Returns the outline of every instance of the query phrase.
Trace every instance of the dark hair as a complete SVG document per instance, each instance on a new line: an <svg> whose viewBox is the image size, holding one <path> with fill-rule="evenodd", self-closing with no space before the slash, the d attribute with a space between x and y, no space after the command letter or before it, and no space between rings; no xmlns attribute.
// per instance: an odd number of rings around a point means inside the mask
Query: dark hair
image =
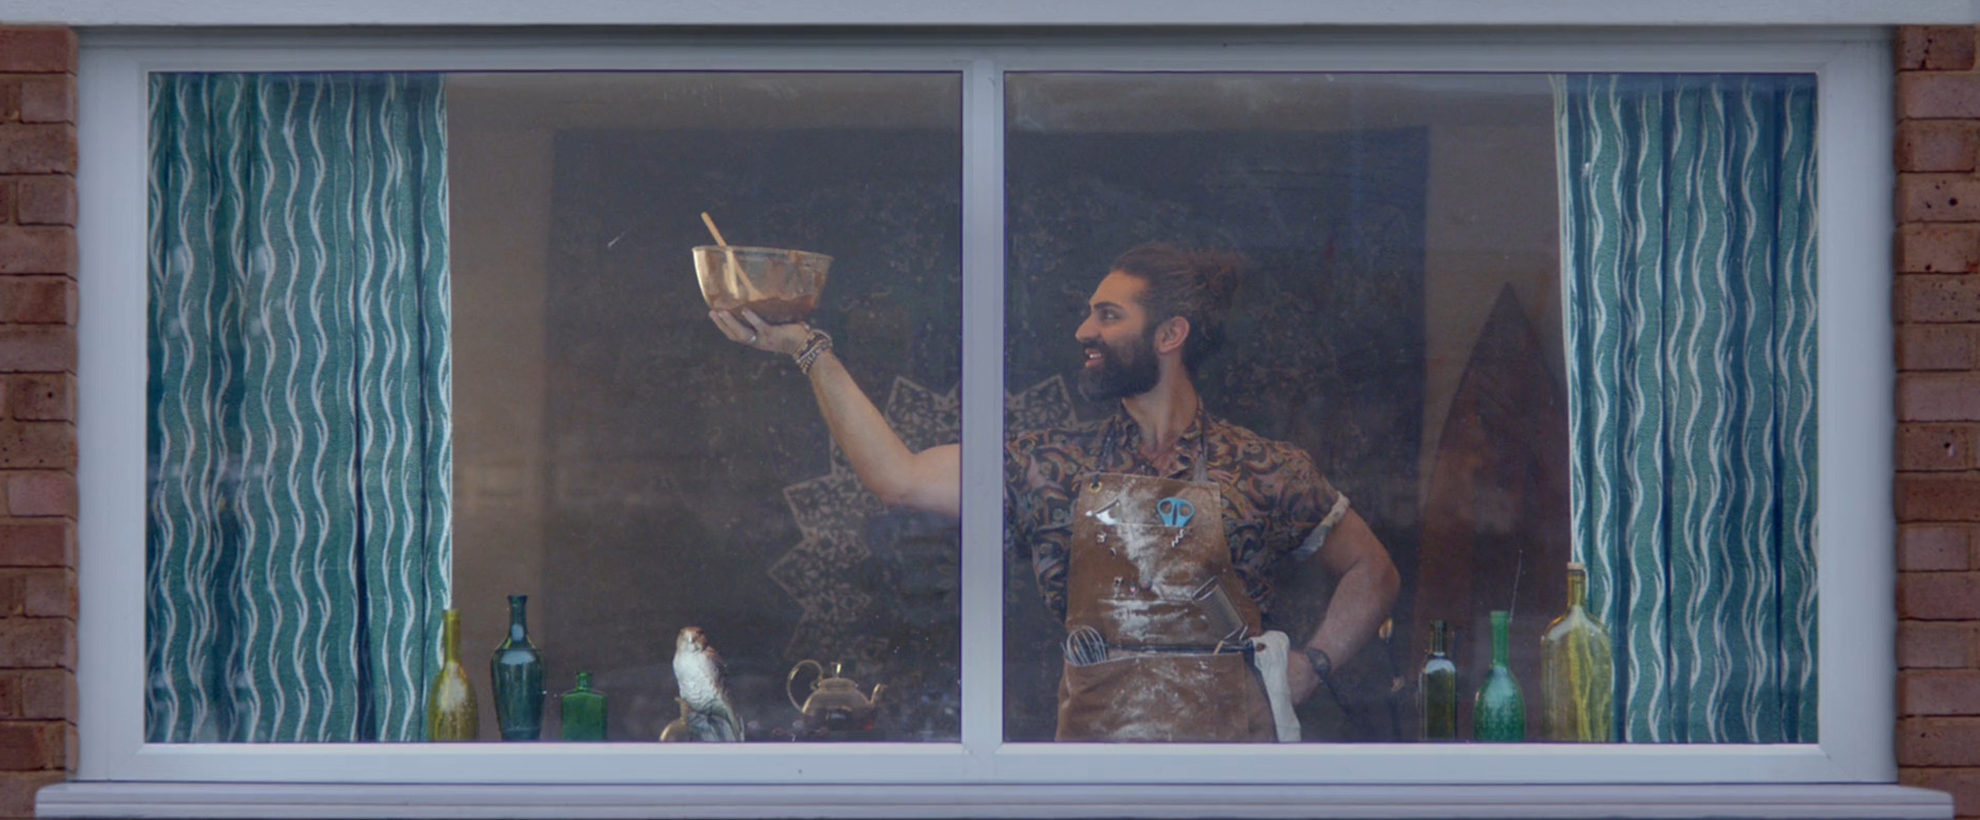
<svg viewBox="0 0 1980 820"><path fill-rule="evenodd" d="M1242 257L1233 253L1185 250L1166 243L1147 243L1128 250L1115 260L1110 270L1134 276L1147 284L1141 302L1148 316L1150 332L1161 323L1179 315L1188 321L1190 330L1183 349L1183 365L1193 376L1200 362L1220 349L1225 339L1225 321L1238 285Z"/></svg>

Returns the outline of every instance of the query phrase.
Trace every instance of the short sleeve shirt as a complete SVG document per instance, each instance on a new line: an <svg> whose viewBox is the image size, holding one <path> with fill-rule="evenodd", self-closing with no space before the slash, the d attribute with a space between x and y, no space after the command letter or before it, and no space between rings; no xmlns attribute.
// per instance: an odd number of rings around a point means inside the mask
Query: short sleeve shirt
<svg viewBox="0 0 1980 820"><path fill-rule="evenodd" d="M1261 611L1269 612L1273 590L1271 577L1282 560L1302 560L1315 552L1348 508L1348 501L1319 472L1306 452L1291 444L1264 438L1249 430L1203 413L1183 434L1165 464L1152 464L1140 454L1138 424L1122 410L1105 419L1069 427L1026 432L1007 441L1004 465L1006 547L1013 555L1028 556L1046 603L1062 621L1067 611L1066 582L1072 535L1073 505L1079 480L1093 471L1191 479L1199 452L1206 461L1204 479L1217 483L1223 503L1223 524L1234 568Z"/></svg>

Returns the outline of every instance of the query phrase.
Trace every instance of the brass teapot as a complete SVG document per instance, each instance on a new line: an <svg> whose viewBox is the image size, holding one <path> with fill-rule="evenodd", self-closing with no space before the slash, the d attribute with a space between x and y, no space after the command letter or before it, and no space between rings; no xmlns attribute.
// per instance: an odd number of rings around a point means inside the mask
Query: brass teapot
<svg viewBox="0 0 1980 820"><path fill-rule="evenodd" d="M819 662L807 659L795 664L787 677L787 696L801 713L798 729L805 734L842 737L873 732L877 702L885 688L884 684L873 685L870 696L860 694L855 681L842 676L842 664L835 663L829 677ZM800 704L795 686L800 673L807 665L816 670L818 677L811 682L809 695Z"/></svg>

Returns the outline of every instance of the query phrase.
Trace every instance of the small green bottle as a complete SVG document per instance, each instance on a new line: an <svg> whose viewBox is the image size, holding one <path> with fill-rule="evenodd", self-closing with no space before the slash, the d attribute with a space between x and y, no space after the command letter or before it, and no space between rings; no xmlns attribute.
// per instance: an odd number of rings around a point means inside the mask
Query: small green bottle
<svg viewBox="0 0 1980 820"><path fill-rule="evenodd" d="M605 695L591 688L591 674L587 672L578 672L576 688L560 695L561 738L565 741L602 741L606 740L607 703Z"/></svg>
<svg viewBox="0 0 1980 820"><path fill-rule="evenodd" d="M1425 741L1454 741L1457 737L1457 671L1453 662L1447 657L1448 627L1444 620L1433 620L1432 625L1430 654L1420 671L1418 686L1419 709L1422 722L1421 739Z"/></svg>
<svg viewBox="0 0 1980 820"><path fill-rule="evenodd" d="M1519 742L1525 739L1525 717L1522 691L1509 666L1509 612L1495 609L1490 615L1493 639L1493 660L1485 682L1476 695L1473 712L1474 740L1482 742Z"/></svg>

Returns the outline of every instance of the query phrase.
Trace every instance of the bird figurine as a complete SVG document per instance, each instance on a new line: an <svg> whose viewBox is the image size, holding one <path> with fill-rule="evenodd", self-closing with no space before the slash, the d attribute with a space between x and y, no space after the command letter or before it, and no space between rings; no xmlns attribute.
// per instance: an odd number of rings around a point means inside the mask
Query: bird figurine
<svg viewBox="0 0 1980 820"><path fill-rule="evenodd" d="M705 634L699 628L691 626L682 629L678 635L676 650L672 663L683 706L683 717L691 740L706 742L737 742L744 740L743 725L737 716L723 681L723 668L720 656L707 642Z"/></svg>

